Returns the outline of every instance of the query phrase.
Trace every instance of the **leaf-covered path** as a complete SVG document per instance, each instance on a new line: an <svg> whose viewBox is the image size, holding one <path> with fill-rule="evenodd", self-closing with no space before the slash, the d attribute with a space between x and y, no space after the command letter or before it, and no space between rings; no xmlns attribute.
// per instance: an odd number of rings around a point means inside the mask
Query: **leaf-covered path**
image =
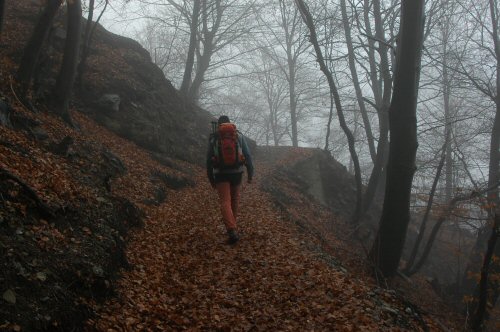
<svg viewBox="0 0 500 332"><path fill-rule="evenodd" d="M261 191L259 181L250 185L244 184L242 190L241 210L238 220L242 239L235 247L225 244L226 237L218 208L216 194L208 185L200 168L196 176L196 186L171 193L166 202L158 207L149 208L145 226L131 237L127 253L132 268L124 273L119 283L117 296L110 301L95 306L98 316L88 322L88 330L115 331L136 331L143 330L158 331L181 330L267 331L384 330L413 330L421 328L417 320L405 319L389 309L379 293L348 273L330 266L306 248L307 238L291 223L287 222L273 205L268 194ZM258 179L266 181L266 165L257 164Z"/></svg>

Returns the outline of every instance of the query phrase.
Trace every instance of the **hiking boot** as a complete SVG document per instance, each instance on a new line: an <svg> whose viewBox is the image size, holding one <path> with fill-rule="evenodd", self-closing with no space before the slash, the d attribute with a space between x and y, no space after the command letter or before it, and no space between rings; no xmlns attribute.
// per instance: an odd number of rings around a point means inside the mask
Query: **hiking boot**
<svg viewBox="0 0 500 332"><path fill-rule="evenodd" d="M229 235L228 243L230 244L234 244L239 241L239 237L235 230L231 229L232 230L228 230L228 237Z"/></svg>

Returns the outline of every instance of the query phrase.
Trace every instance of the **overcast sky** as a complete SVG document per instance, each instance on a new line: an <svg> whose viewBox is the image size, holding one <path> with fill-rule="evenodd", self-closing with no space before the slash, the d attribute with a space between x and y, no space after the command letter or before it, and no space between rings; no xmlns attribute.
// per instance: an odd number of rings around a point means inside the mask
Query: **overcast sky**
<svg viewBox="0 0 500 332"><path fill-rule="evenodd" d="M137 10L137 6L133 2L127 5L127 16L123 16L123 10L122 6L118 2L114 2L110 1L108 8L101 19L100 23L108 30L116 34L123 35L129 37L135 37L137 31L140 27L141 21L134 17L133 13ZM100 12L101 8L97 9L97 14L93 14L98 16Z"/></svg>

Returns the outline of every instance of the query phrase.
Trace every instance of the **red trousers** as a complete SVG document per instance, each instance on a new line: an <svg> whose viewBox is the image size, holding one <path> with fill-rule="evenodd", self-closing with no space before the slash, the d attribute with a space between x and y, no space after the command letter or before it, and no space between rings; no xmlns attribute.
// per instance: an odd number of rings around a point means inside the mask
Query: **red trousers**
<svg viewBox="0 0 500 332"><path fill-rule="evenodd" d="M231 185L231 183L227 181L216 183L216 188L219 196L220 206L221 211L225 225L227 230L236 230L237 226L236 224L236 220L238 209L240 190L240 185Z"/></svg>

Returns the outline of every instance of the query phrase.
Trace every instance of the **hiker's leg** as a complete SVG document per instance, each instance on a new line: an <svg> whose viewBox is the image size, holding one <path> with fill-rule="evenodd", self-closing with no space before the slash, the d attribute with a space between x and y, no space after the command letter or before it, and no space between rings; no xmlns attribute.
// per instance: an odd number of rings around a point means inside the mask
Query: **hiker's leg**
<svg viewBox="0 0 500 332"><path fill-rule="evenodd" d="M233 215L236 221L236 219L238 214L238 210L240 194L240 186L239 184L237 185L231 185L230 189L231 195L231 207Z"/></svg>
<svg viewBox="0 0 500 332"><path fill-rule="evenodd" d="M225 181L223 182L216 183L216 188L218 192L220 203L220 207L224 222L227 230L236 229L236 225L235 218L232 211L231 204L231 196L230 183Z"/></svg>

